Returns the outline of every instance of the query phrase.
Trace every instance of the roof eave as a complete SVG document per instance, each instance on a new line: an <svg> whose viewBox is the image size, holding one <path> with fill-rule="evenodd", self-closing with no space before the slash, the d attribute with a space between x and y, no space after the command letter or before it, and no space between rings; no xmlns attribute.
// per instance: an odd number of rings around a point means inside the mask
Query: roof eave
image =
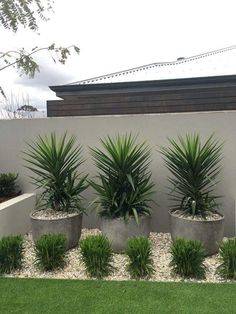
<svg viewBox="0 0 236 314"><path fill-rule="evenodd" d="M64 94L90 94L97 93L101 94L106 93L116 93L128 91L130 92L134 91L161 90L186 89L197 87L218 87L227 85L228 86L236 86L236 75L225 75L221 76L197 77L191 78L171 79L161 80L139 81L112 83L87 84L48 86L52 91L56 92L57 96L61 96Z"/></svg>

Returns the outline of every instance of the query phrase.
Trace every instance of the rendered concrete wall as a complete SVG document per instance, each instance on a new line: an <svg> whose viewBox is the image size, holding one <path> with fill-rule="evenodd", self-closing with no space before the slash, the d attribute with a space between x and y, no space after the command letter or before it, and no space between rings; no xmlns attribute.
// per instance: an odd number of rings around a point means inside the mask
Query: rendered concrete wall
<svg viewBox="0 0 236 314"><path fill-rule="evenodd" d="M8 235L13 235L24 234L30 231L31 225L30 221L29 214L34 209L35 205L35 193L26 193L10 200L0 204L0 237Z"/></svg>
<svg viewBox="0 0 236 314"><path fill-rule="evenodd" d="M114 135L120 133L132 132L134 134L139 134L140 141L146 140L152 148L152 158L151 169L156 186L156 193L154 199L158 204L153 206L152 229L159 231L169 231L167 210L169 205L166 186L168 185L167 179L168 172L165 168L161 157L158 151L158 146L163 145L167 145L167 137L175 137L179 134L184 134L187 132L199 132L204 139L214 132L217 138L225 142L223 151L224 157L222 161L223 168L220 177L221 181L216 190L216 193L223 195L221 208L225 215L225 234L231 236L235 234L235 202L236 180L236 111L229 111L225 112L211 112L189 113L165 114L134 115L124 116L101 116L79 117L36 119L20 120L0 120L0 167L1 171L8 171L19 172L20 182L25 192L32 192L34 189L26 175L30 173L23 167L22 152L26 146L24 142L34 138L38 134L47 134L54 130L59 134L67 130L69 134L75 134L84 148L84 157L86 161L83 167L84 171L89 173L91 179L95 174L95 168L91 160L88 147L99 146L99 138L108 135ZM90 227L96 226L99 223L95 217L94 213L89 213L88 217L84 217L84 225ZM85 195L90 202L95 196L90 188Z"/></svg>

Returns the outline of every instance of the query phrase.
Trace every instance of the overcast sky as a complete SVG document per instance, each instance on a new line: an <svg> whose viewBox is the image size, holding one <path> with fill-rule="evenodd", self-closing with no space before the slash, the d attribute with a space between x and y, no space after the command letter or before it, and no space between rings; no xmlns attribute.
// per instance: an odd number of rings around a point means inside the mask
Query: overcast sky
<svg viewBox="0 0 236 314"><path fill-rule="evenodd" d="M42 108L46 108L46 100L55 98L55 94L49 90L48 86L70 83L84 79L151 63L165 61L172 61L180 57L187 57L222 48L236 44L235 32L236 28L236 0L197 0L177 0L121 0L117 1L107 0L69 0L65 1L55 0L54 7L54 13L50 13L50 21L45 23L41 22L39 35L23 29L15 34L0 28L1 52L18 47L23 47L30 50L34 46L46 46L54 42L59 45L67 46L73 44L79 46L81 51L79 56L73 55L65 66L55 65L46 52L36 56L41 66L41 72L31 79L24 76L20 77L12 68L0 72L0 84L4 89L6 93L21 94L28 94L32 105Z"/></svg>

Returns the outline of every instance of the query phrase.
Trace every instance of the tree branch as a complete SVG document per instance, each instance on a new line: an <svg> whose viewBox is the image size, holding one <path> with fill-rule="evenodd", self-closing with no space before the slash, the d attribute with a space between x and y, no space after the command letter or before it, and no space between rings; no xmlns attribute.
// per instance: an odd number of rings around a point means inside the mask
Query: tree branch
<svg viewBox="0 0 236 314"><path fill-rule="evenodd" d="M39 48L37 47L33 48L30 53L24 50L24 48L17 51L11 50L13 51L8 51L4 53L0 53L0 58L5 58L4 63L5 61L5 66L0 67L0 71L1 71L12 66L16 68L23 73L30 76L30 77L34 77L35 73L39 72L40 68L36 61L31 56L41 51L47 50L54 62L58 62L64 65L67 59L70 54L70 49L74 49L74 50L78 55L80 51L77 46L73 45L66 47L58 47L54 45L56 44L52 44L47 47L43 47ZM12 58L16 59L13 62L7 59L12 59ZM55 52L56 59L52 53Z"/></svg>

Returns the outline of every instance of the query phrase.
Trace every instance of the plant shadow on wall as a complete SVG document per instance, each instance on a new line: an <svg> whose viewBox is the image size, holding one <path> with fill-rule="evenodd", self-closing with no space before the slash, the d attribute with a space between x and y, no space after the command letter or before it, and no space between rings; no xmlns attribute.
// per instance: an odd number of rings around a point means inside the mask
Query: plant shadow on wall
<svg viewBox="0 0 236 314"><path fill-rule="evenodd" d="M220 243L223 237L223 215L219 213L219 205L217 201L220 196L214 193L214 189L219 182L218 178L221 168L220 163L223 155L221 155L223 144L216 139L213 134L202 144L199 134L187 135L185 137L179 136L177 141L172 139L168 139L170 147L161 147L160 151L164 158L165 163L172 176L168 178L171 185L169 196L173 204L170 211L171 233L173 239L180 238L185 238L191 240L198 240L202 242L206 250L206 254L210 255L218 251L218 243Z"/></svg>
<svg viewBox="0 0 236 314"><path fill-rule="evenodd" d="M53 233L60 233L65 234L67 241L66 245L67 249L76 245L80 236L82 223L82 214L84 210L82 203L83 198L81 194L88 186L86 182L87 175L83 175L77 172L83 162L82 153L82 147L76 144L76 136L68 137L66 132L59 139L53 131L49 136L38 136L36 140L27 144L28 150L24 152L26 164L26 168L33 172L36 176L31 176L32 182L38 189L43 189L39 199L39 204L36 212L31 215L33 237L35 241L44 234Z"/></svg>
<svg viewBox="0 0 236 314"><path fill-rule="evenodd" d="M108 136L104 139L101 139L102 149L96 148L90 148L93 160L98 170L97 177L97 181L90 180L91 185L95 190L98 196L94 201L98 207L98 213L102 221L101 227L102 231L112 243L112 249L118 252L125 249L126 242L128 237L140 235L148 236L150 231L150 205L154 191L154 184L151 180L151 173L149 169L151 150L145 142L137 143L137 136L132 136L132 134L127 134L123 136L119 135L112 137Z"/></svg>

